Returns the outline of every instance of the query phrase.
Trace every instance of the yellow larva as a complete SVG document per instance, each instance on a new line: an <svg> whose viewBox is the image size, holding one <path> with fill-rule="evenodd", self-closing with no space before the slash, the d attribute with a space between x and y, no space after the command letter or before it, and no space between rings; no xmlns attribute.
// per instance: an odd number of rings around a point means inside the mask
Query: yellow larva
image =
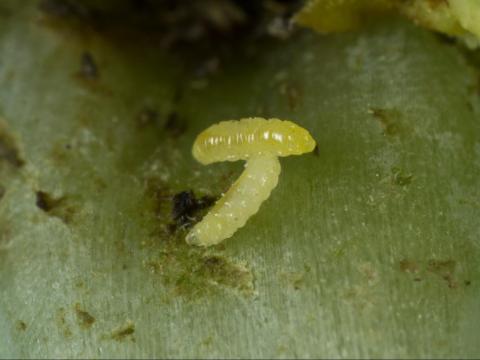
<svg viewBox="0 0 480 360"><path fill-rule="evenodd" d="M192 151L193 155L200 163L205 164L221 161L247 160L244 172L204 218L190 230L186 238L187 243L203 246L208 246L217 244L233 235L236 230L244 225L248 219L258 211L262 202L266 200L277 184L280 171L279 156L298 155L312 151L316 144L308 131L292 122L276 119L248 118L235 121L223 121L208 128L198 135L194 143Z"/></svg>

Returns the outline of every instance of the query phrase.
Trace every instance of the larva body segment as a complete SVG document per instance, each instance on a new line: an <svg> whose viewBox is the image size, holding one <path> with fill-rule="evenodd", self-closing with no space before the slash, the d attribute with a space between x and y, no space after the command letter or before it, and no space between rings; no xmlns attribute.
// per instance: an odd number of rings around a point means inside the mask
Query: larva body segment
<svg viewBox="0 0 480 360"><path fill-rule="evenodd" d="M298 155L314 150L315 142L307 130L290 121L283 121L278 119L248 118L237 121L223 121L208 128L199 134L193 146L193 156L204 165L220 161L229 161L246 160L252 157L266 155L281 156Z"/></svg>
<svg viewBox="0 0 480 360"><path fill-rule="evenodd" d="M220 199L203 219L200 223L196 224L186 237L186 241L190 244L205 246L215 245L227 238L231 237L237 229L245 225L248 219L259 210L261 205L269 196L272 190L276 187L281 169L278 158L274 156L261 156L250 159L246 164L244 171L224 196Z"/></svg>
<svg viewBox="0 0 480 360"><path fill-rule="evenodd" d="M244 225L250 217L258 211L262 202L266 200L277 184L281 169L278 156L298 155L313 151L316 144L308 131L290 121L283 121L278 119L248 118L237 121L223 121L206 129L195 140L192 151L194 157L203 164L208 164L220 161L226 161L247 160L244 172L204 218L190 230L186 238L187 243L202 246L208 246L217 244L233 235L235 231Z"/></svg>

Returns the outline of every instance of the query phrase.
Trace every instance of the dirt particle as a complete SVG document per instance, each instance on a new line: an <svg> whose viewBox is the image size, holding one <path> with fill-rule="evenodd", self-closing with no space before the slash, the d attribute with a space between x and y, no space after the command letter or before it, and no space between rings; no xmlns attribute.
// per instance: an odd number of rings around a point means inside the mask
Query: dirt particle
<svg viewBox="0 0 480 360"><path fill-rule="evenodd" d="M286 97L289 109L292 111L296 109L300 103L302 98L302 93L301 89L297 84L291 83L283 83L280 87L280 94L284 95Z"/></svg>
<svg viewBox="0 0 480 360"><path fill-rule="evenodd" d="M56 320L58 328L65 338L71 338L72 336L72 332L69 327L66 320L66 310L62 307L57 310L56 316Z"/></svg>
<svg viewBox="0 0 480 360"><path fill-rule="evenodd" d="M145 107L137 114L136 119L137 128L142 129L146 127L154 125L158 123L159 117L159 113L154 109L150 107Z"/></svg>
<svg viewBox="0 0 480 360"><path fill-rule="evenodd" d="M428 278L427 275L429 273L434 275L444 280L447 284L449 288L453 289L458 288L459 285L457 280L455 279L454 275L456 267L456 262L453 260L441 260L433 259L426 261L418 262L410 260L405 259L400 261L400 269L402 272L414 274L416 276L412 279L418 282Z"/></svg>
<svg viewBox="0 0 480 360"><path fill-rule="evenodd" d="M80 327L87 329L91 327L94 323L97 320L91 314L86 311L82 309L79 303L75 303L75 310L77 318L77 321Z"/></svg>
<svg viewBox="0 0 480 360"><path fill-rule="evenodd" d="M94 80L98 78L99 74L98 67L91 53L87 52L83 52L81 56L80 69L78 75L87 80Z"/></svg>
<svg viewBox="0 0 480 360"><path fill-rule="evenodd" d="M417 273L419 270L419 266L415 261L407 260L409 259L404 259L399 262L399 265L400 269L402 272L411 273Z"/></svg>
<svg viewBox="0 0 480 360"><path fill-rule="evenodd" d="M456 266L456 262L453 260L437 260L433 259L428 261L427 271L428 271L440 277L445 280L450 288L457 288L458 284L453 275L455 271Z"/></svg>
<svg viewBox="0 0 480 360"><path fill-rule="evenodd" d="M153 200L153 211L158 219L168 218L168 213L171 209L170 208L170 203L172 198L172 194L169 188L165 183L165 182L157 177L147 177L144 182L145 194L147 198Z"/></svg>
<svg viewBox="0 0 480 360"><path fill-rule="evenodd" d="M398 110L394 109L371 108L367 111L378 121L381 126L383 130L383 134L386 136L396 136L401 134L405 132L405 130L402 126L400 122L401 118L401 114Z"/></svg>
<svg viewBox="0 0 480 360"><path fill-rule="evenodd" d="M85 51L81 54L80 61L80 67L78 71L73 74L74 81L75 79L79 85L92 92L101 95L110 96L114 93L111 89L100 82L100 74L98 66L93 56L90 52Z"/></svg>
<svg viewBox="0 0 480 360"><path fill-rule="evenodd" d="M440 274L451 273L455 270L456 264L457 263L453 260L435 260L433 259L428 261L428 271Z"/></svg>
<svg viewBox="0 0 480 360"><path fill-rule="evenodd" d="M413 179L413 174L409 173L405 173L404 171L399 168L395 167L394 166L391 170L391 180L392 184L399 186L405 186L410 185Z"/></svg>
<svg viewBox="0 0 480 360"><path fill-rule="evenodd" d="M19 150L13 135L11 135L7 128L6 122L0 118L0 161L4 161L14 167L18 168L22 167L26 162L21 158Z"/></svg>
<svg viewBox="0 0 480 360"><path fill-rule="evenodd" d="M49 212L57 206L61 201L62 200L56 199L55 199L47 193L43 191L37 191L36 194L36 205L41 209L46 212Z"/></svg>
<svg viewBox="0 0 480 360"><path fill-rule="evenodd" d="M147 271L152 275L159 276L163 283L171 290L173 295L179 296L188 300L194 301L206 296L211 295L228 290L235 290L241 295L248 297L254 294L254 280L252 272L244 264L235 262L223 256L216 254L205 254L205 249L196 249L186 244L183 238L178 238L178 241L165 242L159 257L145 262L144 265Z"/></svg>
<svg viewBox="0 0 480 360"><path fill-rule="evenodd" d="M208 348L212 346L214 342L214 338L211 336L207 336L209 337L204 338L200 343L201 346L206 347Z"/></svg>
<svg viewBox="0 0 480 360"><path fill-rule="evenodd" d="M253 294L253 275L244 265L233 263L221 256L215 255L211 255L204 258L200 263L196 275L201 277L206 281L214 285L219 285L238 290L247 295Z"/></svg>
<svg viewBox="0 0 480 360"><path fill-rule="evenodd" d="M192 190L188 191L183 191L174 195L172 199L172 218L177 227L187 227L191 225L198 220L197 216L200 211L205 209L209 207L214 203L216 199L210 196L204 196L198 200Z"/></svg>
<svg viewBox="0 0 480 360"><path fill-rule="evenodd" d="M4 185L3 187L0 183L0 200L2 199L6 191L4 187Z"/></svg>
<svg viewBox="0 0 480 360"><path fill-rule="evenodd" d="M179 115L177 112L172 112L167 115L167 118L164 127L165 131L171 136L175 138L181 136L187 129L187 125L185 120L181 117Z"/></svg>
<svg viewBox="0 0 480 360"><path fill-rule="evenodd" d="M125 324L113 330L111 334L111 339L118 341L123 341L128 338L130 338L134 341L133 335L135 331L135 326L133 322L129 320L127 320Z"/></svg>
<svg viewBox="0 0 480 360"><path fill-rule="evenodd" d="M16 329L19 331L26 331L27 327L27 325L24 321L20 320L17 320L16 325Z"/></svg>
<svg viewBox="0 0 480 360"><path fill-rule="evenodd" d="M42 210L49 215L60 219L67 224L71 222L76 211L74 207L68 204L66 197L60 197L56 198L44 191L36 191L36 206Z"/></svg>
<svg viewBox="0 0 480 360"><path fill-rule="evenodd" d="M293 271L291 272L282 272L280 275L283 281L290 286L295 290L299 290L303 287L305 280L305 272L297 271Z"/></svg>

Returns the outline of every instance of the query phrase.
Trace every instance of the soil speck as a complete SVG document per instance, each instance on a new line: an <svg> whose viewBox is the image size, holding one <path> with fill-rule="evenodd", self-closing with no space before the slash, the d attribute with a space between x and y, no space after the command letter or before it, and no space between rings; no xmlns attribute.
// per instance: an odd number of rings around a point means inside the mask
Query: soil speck
<svg viewBox="0 0 480 360"><path fill-rule="evenodd" d="M97 320L91 314L86 311L82 309L79 303L75 304L75 310L77 318L77 321L80 327L87 329L91 327L94 323Z"/></svg>
<svg viewBox="0 0 480 360"><path fill-rule="evenodd" d="M118 341L123 341L127 339L128 338L134 339L133 335L135 331L135 326L133 322L129 320L125 322L125 324L113 330L111 336L112 339Z"/></svg>
<svg viewBox="0 0 480 360"><path fill-rule="evenodd" d="M183 191L174 195L172 201L173 205L172 210L172 218L178 227L190 226L194 222L198 219L196 216L200 210L206 209L211 206L215 202L215 198L209 196L205 196L199 199L198 200L192 190L188 191Z"/></svg>
<svg viewBox="0 0 480 360"><path fill-rule="evenodd" d="M27 325L24 321L20 320L18 320L16 324L16 327L18 331L26 331L27 327Z"/></svg>
<svg viewBox="0 0 480 360"><path fill-rule="evenodd" d="M93 80L98 78L99 76L98 66L97 66L95 61L91 53L87 52L83 52L81 56L81 62L80 69L78 74L85 79L89 80Z"/></svg>
<svg viewBox="0 0 480 360"><path fill-rule="evenodd" d="M26 162L21 158L16 141L12 135L8 131L6 122L0 118L0 161L3 160L7 163L14 167L18 168L22 167Z"/></svg>
<svg viewBox="0 0 480 360"><path fill-rule="evenodd" d="M75 208L67 203L67 199L65 196L56 198L44 191L36 191L36 206L42 210L49 215L60 219L67 224L71 222L76 211Z"/></svg>

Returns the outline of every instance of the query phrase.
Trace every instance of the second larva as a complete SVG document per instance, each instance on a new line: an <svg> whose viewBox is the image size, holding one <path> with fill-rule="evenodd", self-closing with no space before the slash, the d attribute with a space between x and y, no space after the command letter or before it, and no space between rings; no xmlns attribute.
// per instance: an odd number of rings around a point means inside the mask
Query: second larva
<svg viewBox="0 0 480 360"><path fill-rule="evenodd" d="M205 217L191 229L186 238L187 243L202 246L215 245L232 236L238 228L244 226L248 219L258 211L262 202L266 200L277 184L281 169L278 156L298 155L312 151L316 144L309 132L303 128L290 121L284 121L277 119L247 118L236 121L223 121L208 128L198 135L194 143L192 151L194 157L203 164L208 164L220 161L229 161L246 160L245 170L223 197L219 200Z"/></svg>

